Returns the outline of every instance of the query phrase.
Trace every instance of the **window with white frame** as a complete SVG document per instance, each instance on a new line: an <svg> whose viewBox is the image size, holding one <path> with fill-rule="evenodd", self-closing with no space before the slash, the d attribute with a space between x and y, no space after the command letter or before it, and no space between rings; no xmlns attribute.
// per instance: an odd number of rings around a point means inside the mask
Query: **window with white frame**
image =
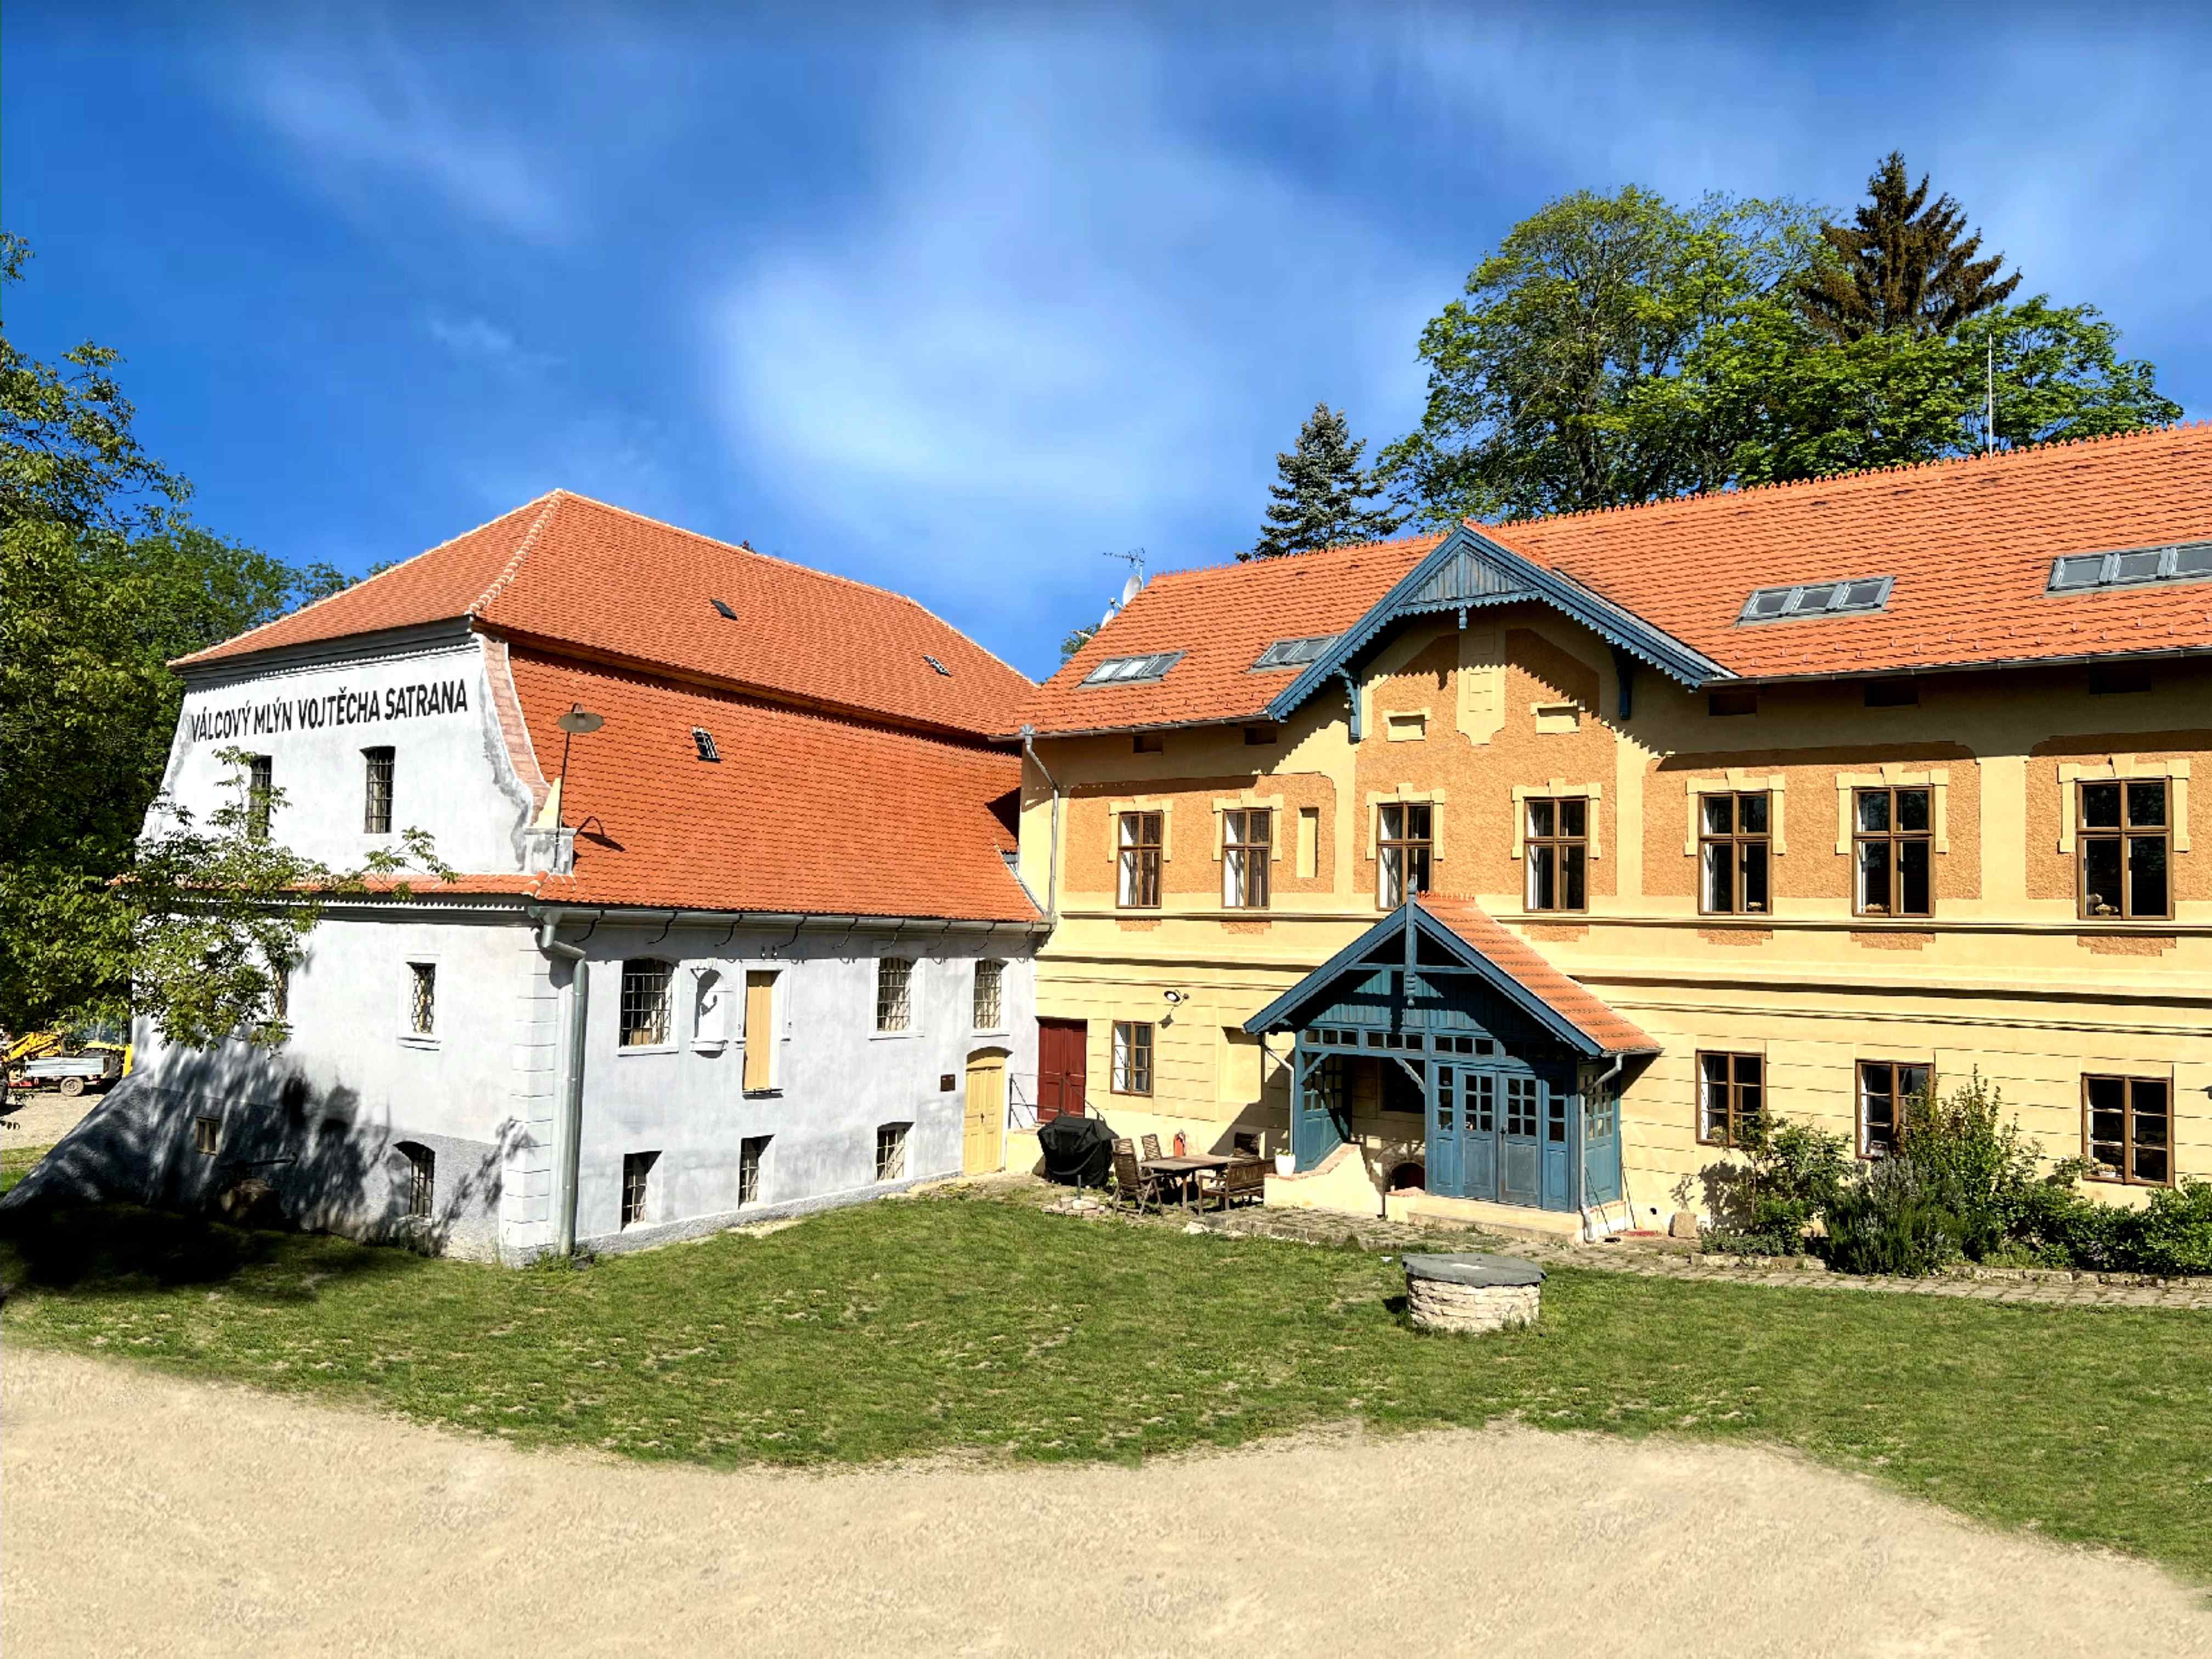
<svg viewBox="0 0 2212 1659"><path fill-rule="evenodd" d="M1005 963L1002 960L978 960L975 965L972 1015L972 1027L978 1031L995 1031L1004 1028L1003 981Z"/></svg>
<svg viewBox="0 0 2212 1659"><path fill-rule="evenodd" d="M909 1123L900 1122L883 1125L877 1129L875 1155L875 1180L880 1182L904 1179L906 1176Z"/></svg>
<svg viewBox="0 0 2212 1659"><path fill-rule="evenodd" d="M408 984L407 1035L425 1038L436 1034L437 969L435 963L417 961L408 963Z"/></svg>
<svg viewBox="0 0 2212 1659"><path fill-rule="evenodd" d="M1112 1027L1111 1090L1116 1093L1150 1096L1153 1088L1153 1025L1149 1022L1116 1021Z"/></svg>
<svg viewBox="0 0 2212 1659"><path fill-rule="evenodd" d="M875 1029L879 1033L907 1032L912 1026L912 982L915 963L910 959L900 957L880 957L878 965Z"/></svg>
<svg viewBox="0 0 2212 1659"><path fill-rule="evenodd" d="M628 959L623 963L619 1010L619 1047L628 1048L665 1046L670 1042L672 964L656 958Z"/></svg>
<svg viewBox="0 0 2212 1659"><path fill-rule="evenodd" d="M392 833L395 751L392 746L375 746L362 750L365 767L364 833L380 835Z"/></svg>

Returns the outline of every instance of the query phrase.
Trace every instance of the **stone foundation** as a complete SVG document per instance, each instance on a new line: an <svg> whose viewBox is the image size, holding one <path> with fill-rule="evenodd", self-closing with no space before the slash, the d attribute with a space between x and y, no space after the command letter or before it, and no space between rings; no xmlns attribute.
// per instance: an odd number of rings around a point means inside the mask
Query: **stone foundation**
<svg viewBox="0 0 2212 1659"><path fill-rule="evenodd" d="M1531 1263L1505 1257L1474 1254L1443 1255L1411 1255L1405 1257L1410 1316L1417 1327L1428 1330L1480 1334L1535 1324L1539 1316L1542 1272Z"/></svg>

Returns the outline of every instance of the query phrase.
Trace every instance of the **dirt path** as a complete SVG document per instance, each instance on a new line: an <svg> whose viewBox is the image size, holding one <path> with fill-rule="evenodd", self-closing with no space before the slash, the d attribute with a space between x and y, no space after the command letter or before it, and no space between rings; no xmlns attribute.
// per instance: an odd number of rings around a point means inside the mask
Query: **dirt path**
<svg viewBox="0 0 2212 1659"><path fill-rule="evenodd" d="M1776 1454L1494 1430L1372 1441L1347 1437L1126 1469L927 1466L821 1476L703 1471L541 1455L232 1388L198 1385L10 1344L0 1364L0 1639L9 1655L1142 1653L1884 1655L2212 1653L2212 1620L2195 1595L2148 1565L1989 1533L1854 1480Z"/></svg>

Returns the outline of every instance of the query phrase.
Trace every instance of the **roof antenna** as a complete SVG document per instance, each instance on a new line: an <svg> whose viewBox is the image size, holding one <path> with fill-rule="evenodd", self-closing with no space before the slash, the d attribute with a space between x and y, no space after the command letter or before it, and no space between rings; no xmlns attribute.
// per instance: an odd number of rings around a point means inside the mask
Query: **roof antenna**
<svg viewBox="0 0 2212 1659"><path fill-rule="evenodd" d="M1121 560L1129 564L1131 568L1118 600L1111 601L1099 626L1103 627L1132 600L1145 585L1146 550L1141 546L1120 553L1103 552L1101 556Z"/></svg>
<svg viewBox="0 0 2212 1659"><path fill-rule="evenodd" d="M1985 453L1993 450L1995 442L1994 422L1994 335L1993 331L1987 341L1984 448Z"/></svg>

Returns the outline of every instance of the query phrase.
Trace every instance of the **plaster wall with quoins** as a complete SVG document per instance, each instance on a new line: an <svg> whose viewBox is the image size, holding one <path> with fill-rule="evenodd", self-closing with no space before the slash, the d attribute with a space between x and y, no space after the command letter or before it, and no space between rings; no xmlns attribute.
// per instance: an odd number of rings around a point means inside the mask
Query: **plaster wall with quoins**
<svg viewBox="0 0 2212 1659"><path fill-rule="evenodd" d="M1652 670L1638 674L1626 723L1612 653L1572 622L1531 605L1407 625L1362 677L1364 740L1350 742L1341 691L1316 695L1263 747L1247 746L1242 726L1169 729L1163 753L1135 753L1128 733L1039 741L1040 754L1064 792L1060 926L1038 962L1040 1013L1090 1020L1091 1096L1115 1120L1224 1146L1239 1127L1281 1143L1286 1095L1273 1066L1260 1096L1224 1098L1222 1036L1376 920L1376 806L1386 799L1428 799L1437 821L1436 889L1473 896L1665 1045L1624 1097L1623 1134L1632 1202L1642 1210L1702 1203L1702 1185L1722 1156L1694 1139L1694 1055L1702 1048L1766 1054L1772 1106L1849 1132L1856 1060L1891 1059L1990 1077L2052 1157L2081 1152L2081 1076L2099 1070L2172 1079L2179 1173L2212 1175L2212 664L2187 659L2156 665L2148 691L2095 696L2078 665L1922 677L1917 706L1869 708L1852 679L1762 687L1755 714L1723 715ZM2115 927L2078 921L2066 801L2074 779L2113 774L2176 777L2172 921ZM1847 813L1853 788L1877 781L1940 787L1942 841L1933 858L1936 915L1907 921L1854 916ZM1772 912L1747 919L1699 916L1692 804L1700 787L1773 789ZM1517 798L1554 787L1590 799L1589 909L1581 915L1527 915L1514 832ZM1222 802L1277 805L1273 903L1265 913L1223 910L1218 864ZM1159 910L1133 914L1115 904L1112 816L1122 805L1163 811L1169 846ZM1107 1044L1112 1019L1154 1022L1156 1091L1148 1101L1109 1095ZM1417 1125L1355 1105L1355 1123L1376 1165L1419 1152ZM1051 793L1034 766L1024 775L1024 868L1046 869ZM1298 807L1317 811L1316 874L1300 881L1294 864ZM1162 1026L1165 989L1185 998Z"/></svg>

